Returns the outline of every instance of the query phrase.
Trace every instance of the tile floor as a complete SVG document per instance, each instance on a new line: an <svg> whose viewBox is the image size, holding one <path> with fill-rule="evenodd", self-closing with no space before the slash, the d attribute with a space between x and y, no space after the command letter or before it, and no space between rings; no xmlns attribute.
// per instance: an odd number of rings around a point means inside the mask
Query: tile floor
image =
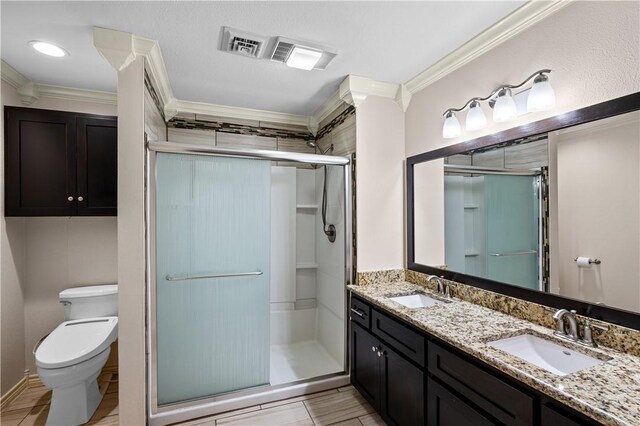
<svg viewBox="0 0 640 426"><path fill-rule="evenodd" d="M385 424L364 399L351 385L341 388L264 404L193 420L180 424L184 426L203 426L234 425L266 426L303 425L379 426ZM21 426L44 425L47 417L51 395L51 391L42 386L28 388L1 413L0 425L5 426ZM118 391L117 376L113 376L110 383L102 382L100 386L107 386L104 397L96 412L87 425L118 426Z"/></svg>

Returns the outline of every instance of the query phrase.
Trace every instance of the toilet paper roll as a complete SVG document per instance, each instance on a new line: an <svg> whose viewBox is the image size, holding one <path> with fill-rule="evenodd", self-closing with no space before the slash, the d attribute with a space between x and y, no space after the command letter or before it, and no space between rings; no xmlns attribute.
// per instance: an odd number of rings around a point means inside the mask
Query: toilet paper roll
<svg viewBox="0 0 640 426"><path fill-rule="evenodd" d="M579 268L580 267L591 267L591 259L588 257L577 257L576 262Z"/></svg>

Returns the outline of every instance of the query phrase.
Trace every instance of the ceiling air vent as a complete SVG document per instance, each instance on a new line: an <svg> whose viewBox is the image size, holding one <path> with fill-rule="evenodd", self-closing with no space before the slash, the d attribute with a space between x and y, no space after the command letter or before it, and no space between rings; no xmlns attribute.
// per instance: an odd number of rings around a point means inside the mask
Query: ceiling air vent
<svg viewBox="0 0 640 426"><path fill-rule="evenodd" d="M223 27L223 33L221 46L221 50L248 57L261 58L269 39L265 37L247 32L243 32L229 27Z"/></svg>
<svg viewBox="0 0 640 426"><path fill-rule="evenodd" d="M294 46L294 44L292 43L285 42L280 39L278 39L273 53L271 57L271 61L281 62L285 62Z"/></svg>

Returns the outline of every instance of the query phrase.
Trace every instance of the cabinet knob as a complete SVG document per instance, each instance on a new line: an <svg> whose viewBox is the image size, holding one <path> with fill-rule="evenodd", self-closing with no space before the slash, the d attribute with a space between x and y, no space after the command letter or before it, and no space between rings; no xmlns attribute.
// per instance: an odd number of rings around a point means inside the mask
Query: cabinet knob
<svg viewBox="0 0 640 426"><path fill-rule="evenodd" d="M74 197L73 196L69 196L67 199L69 200L67 201L73 201L74 199Z"/></svg>
<svg viewBox="0 0 640 426"><path fill-rule="evenodd" d="M81 202L85 199L81 196L80 196L76 199Z"/></svg>
<svg viewBox="0 0 640 426"><path fill-rule="evenodd" d="M374 346L372 346L372 352L376 352L377 350L378 349Z"/></svg>
<svg viewBox="0 0 640 426"><path fill-rule="evenodd" d="M383 357L381 356L386 355L386 352L381 350L377 352L378 357Z"/></svg>

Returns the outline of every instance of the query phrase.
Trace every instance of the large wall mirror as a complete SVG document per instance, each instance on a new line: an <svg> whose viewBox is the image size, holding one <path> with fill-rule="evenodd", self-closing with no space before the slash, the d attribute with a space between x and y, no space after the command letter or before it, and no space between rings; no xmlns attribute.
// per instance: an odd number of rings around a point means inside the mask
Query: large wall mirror
<svg viewBox="0 0 640 426"><path fill-rule="evenodd" d="M557 307L574 308L581 313L640 329L640 93L631 95L478 139L408 158L408 269L439 275L494 291Z"/></svg>

